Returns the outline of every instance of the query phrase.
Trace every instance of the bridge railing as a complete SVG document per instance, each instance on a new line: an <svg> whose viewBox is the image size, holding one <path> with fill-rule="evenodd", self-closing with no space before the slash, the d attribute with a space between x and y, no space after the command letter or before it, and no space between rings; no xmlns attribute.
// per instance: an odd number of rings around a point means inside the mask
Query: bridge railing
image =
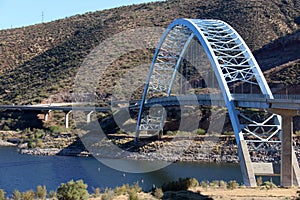
<svg viewBox="0 0 300 200"><path fill-rule="evenodd" d="M294 95L278 94L273 94L273 98L270 97L272 96L265 94L232 94L233 99L237 100L246 99L271 99L275 98L273 99L291 100L300 100L300 95Z"/></svg>
<svg viewBox="0 0 300 200"><path fill-rule="evenodd" d="M274 95L274 99L283 99L296 100L300 100L300 95L293 95L279 94L274 94L273 97Z"/></svg>
<svg viewBox="0 0 300 200"><path fill-rule="evenodd" d="M231 94L233 99L237 100L256 99L271 99L271 96L270 95L260 94Z"/></svg>

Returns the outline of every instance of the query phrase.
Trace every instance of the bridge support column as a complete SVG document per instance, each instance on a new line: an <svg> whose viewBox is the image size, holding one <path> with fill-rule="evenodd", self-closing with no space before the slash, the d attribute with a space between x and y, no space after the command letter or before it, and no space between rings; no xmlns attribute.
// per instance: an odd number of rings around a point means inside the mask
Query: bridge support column
<svg viewBox="0 0 300 200"><path fill-rule="evenodd" d="M292 167L293 165L292 152L293 154L292 148L293 150L292 141L292 116L288 115L282 115L282 136L281 155L281 186L285 187L289 187L293 185L293 171Z"/></svg>
<svg viewBox="0 0 300 200"><path fill-rule="evenodd" d="M87 123L88 125L91 121L91 116L94 112L95 111L90 111L87 115Z"/></svg>
<svg viewBox="0 0 300 200"><path fill-rule="evenodd" d="M300 185L300 172L298 163L293 147L293 136L292 138L293 132L293 122L292 117L296 115L296 112L291 110L283 109L271 109L271 112L278 114L282 116L282 123L281 156L281 163L280 182L281 186L285 187L298 186Z"/></svg>
<svg viewBox="0 0 300 200"><path fill-rule="evenodd" d="M65 128L67 128L68 130L69 126L69 116L72 111L73 110L69 110L71 111L65 112Z"/></svg>

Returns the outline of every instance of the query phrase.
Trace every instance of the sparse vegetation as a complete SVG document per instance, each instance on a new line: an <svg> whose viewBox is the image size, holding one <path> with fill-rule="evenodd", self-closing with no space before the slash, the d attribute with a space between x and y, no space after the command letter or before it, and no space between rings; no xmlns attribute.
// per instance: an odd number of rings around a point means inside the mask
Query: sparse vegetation
<svg viewBox="0 0 300 200"><path fill-rule="evenodd" d="M221 180L219 182L219 187L222 189L226 189L227 187L227 183L225 181Z"/></svg>
<svg viewBox="0 0 300 200"><path fill-rule="evenodd" d="M37 186L36 194L36 198L41 199L41 200L46 199L47 193L47 191L46 186L39 186L41 185Z"/></svg>
<svg viewBox="0 0 300 200"><path fill-rule="evenodd" d="M200 128L196 130L195 129L195 133L198 135L205 135L206 131L204 129Z"/></svg>
<svg viewBox="0 0 300 200"><path fill-rule="evenodd" d="M112 189L106 188L104 192L101 196L101 200L112 200L114 197L114 191Z"/></svg>
<svg viewBox="0 0 300 200"><path fill-rule="evenodd" d="M33 200L35 197L35 192L32 190L28 190L30 191L23 192L22 195L22 200Z"/></svg>
<svg viewBox="0 0 300 200"><path fill-rule="evenodd" d="M217 180L213 180L215 181L210 182L210 187L214 188L218 188L219 186L219 181Z"/></svg>
<svg viewBox="0 0 300 200"><path fill-rule="evenodd" d="M96 198L100 197L101 196L101 192L100 188L95 188L93 193L93 197Z"/></svg>
<svg viewBox="0 0 300 200"><path fill-rule="evenodd" d="M238 183L234 180L232 180L227 183L227 188L230 189L235 189L239 187L239 183Z"/></svg>
<svg viewBox="0 0 300 200"><path fill-rule="evenodd" d="M81 180L75 182L72 180L67 183L62 183L60 187L58 188L57 193L54 191L50 191L47 199L64 199L71 200L76 199L80 200L87 199L99 199L103 200L126 199L134 200L143 199L161 199L170 198L174 199L178 194L180 199L189 199L193 196L197 199L202 199L199 197L205 197L205 199L214 199L214 197L227 199L231 199L234 197L244 197L245 200L252 199L254 193L261 195L269 195L268 190L272 189L272 199L276 199L276 197L280 197L280 199L299 199L299 193L298 188L278 188L272 181L272 180L264 182L262 187L252 188L247 188L243 185L241 186L234 180L232 180L227 183L223 180L201 181L201 185L195 178L179 178L181 179L164 184L164 186L168 186L171 190L164 190L160 188L153 187L152 192L144 192L137 182L132 185L124 184L114 189L107 188L101 193L100 188L95 188L93 193L89 194L86 189L87 185ZM46 186L38 186L36 192L29 190L21 193L17 190L13 191L12 199L16 200L27 199L25 200L40 199L45 199L45 194L47 197ZM7 200L11 195L5 196L5 191L0 189L0 200L3 199ZM264 196L255 196L258 197L266 197ZM264 187L267 190L263 190Z"/></svg>
<svg viewBox="0 0 300 200"><path fill-rule="evenodd" d="M263 184L262 177L258 177L256 183L257 181L257 186L259 187Z"/></svg>
<svg viewBox="0 0 300 200"><path fill-rule="evenodd" d="M56 199L57 197L56 192L53 190L52 189L49 193L49 195L48 195L50 199Z"/></svg>
<svg viewBox="0 0 300 200"><path fill-rule="evenodd" d="M234 135L234 132L232 131L226 131L221 134L226 135L230 135L228 136L233 135Z"/></svg>
<svg viewBox="0 0 300 200"><path fill-rule="evenodd" d="M199 183L195 178L180 178L176 181L172 181L168 183L162 185L162 190L165 191L175 191L186 190L190 188L191 187L196 187L200 184Z"/></svg>
<svg viewBox="0 0 300 200"><path fill-rule="evenodd" d="M22 196L21 192L19 190L15 189L13 193L13 200L21 200Z"/></svg>
<svg viewBox="0 0 300 200"><path fill-rule="evenodd" d="M0 189L0 200L5 200L5 191L2 189Z"/></svg>
<svg viewBox="0 0 300 200"><path fill-rule="evenodd" d="M263 186L268 190L272 189L277 188L276 184L273 183L271 179L270 181L268 181L264 182Z"/></svg>
<svg viewBox="0 0 300 200"><path fill-rule="evenodd" d="M153 194L157 199L162 199L162 198L164 194L163 195L163 190L160 188L156 188Z"/></svg>

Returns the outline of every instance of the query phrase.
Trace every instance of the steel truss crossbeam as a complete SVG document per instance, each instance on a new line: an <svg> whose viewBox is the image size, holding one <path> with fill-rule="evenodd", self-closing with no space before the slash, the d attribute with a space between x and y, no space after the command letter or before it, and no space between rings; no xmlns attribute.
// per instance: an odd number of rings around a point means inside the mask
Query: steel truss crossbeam
<svg viewBox="0 0 300 200"><path fill-rule="evenodd" d="M224 22L219 20L183 19L178 19L169 25L162 37L156 50L150 68L143 93L136 130L136 139L139 139L139 131L160 131L163 129L165 114L164 108L161 106L150 111L144 109L144 105L148 97L154 94L162 94L165 96L170 96L176 73L184 55L188 48L193 38L197 38L202 46L209 59L222 92L232 124L239 149L239 156L245 185L256 186L255 176L250 159L248 147L259 149L265 143L280 143L281 135L281 121L280 116L272 114L265 119L264 116L258 118L258 114L250 114L236 109L233 100L233 93L230 89L230 84L237 83L245 83L258 86L261 94L267 97L273 98L271 91L253 55L241 37L231 26Z"/></svg>

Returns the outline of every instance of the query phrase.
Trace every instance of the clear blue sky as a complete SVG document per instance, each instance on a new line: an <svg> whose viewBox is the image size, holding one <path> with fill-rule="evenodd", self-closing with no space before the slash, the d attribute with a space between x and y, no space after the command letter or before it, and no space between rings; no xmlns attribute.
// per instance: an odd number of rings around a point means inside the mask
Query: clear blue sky
<svg viewBox="0 0 300 200"><path fill-rule="evenodd" d="M67 17L78 14L81 14L92 11L100 10L117 7L124 5L129 5L147 2L159 1L157 0L0 0L0 30L3 29L20 27L24 26L31 25L43 22L47 22Z"/></svg>

